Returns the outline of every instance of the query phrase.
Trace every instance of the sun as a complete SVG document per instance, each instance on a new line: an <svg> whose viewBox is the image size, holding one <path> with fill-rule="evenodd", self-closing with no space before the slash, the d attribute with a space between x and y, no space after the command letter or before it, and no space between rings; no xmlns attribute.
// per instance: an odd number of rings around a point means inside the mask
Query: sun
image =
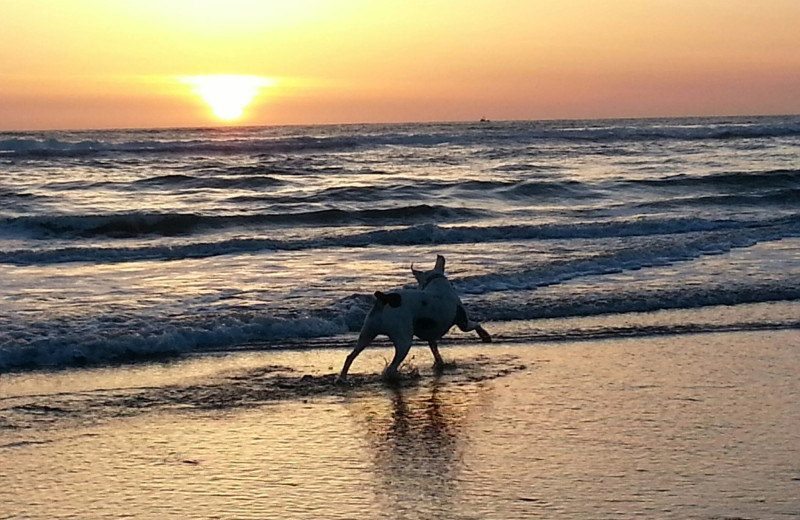
<svg viewBox="0 0 800 520"><path fill-rule="evenodd" d="M275 86L277 82L273 79L259 76L222 74L218 75L183 76L178 78L184 83L192 86L194 93L201 97L210 108L216 118L226 121L232 121L241 117L245 109L260 92L263 88Z"/></svg>

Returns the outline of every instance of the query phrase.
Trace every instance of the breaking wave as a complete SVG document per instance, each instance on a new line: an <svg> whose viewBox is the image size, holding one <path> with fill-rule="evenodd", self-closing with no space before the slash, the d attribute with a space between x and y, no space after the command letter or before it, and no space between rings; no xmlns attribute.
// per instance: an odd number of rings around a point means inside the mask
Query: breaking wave
<svg viewBox="0 0 800 520"><path fill-rule="evenodd" d="M31 323L28 330L50 330L48 335L35 334L6 327L7 335L0 345L0 371L136 361L203 351L230 351L248 349L307 348L341 348L351 346L353 337L347 333L358 332L372 302L371 295L356 294L333 303L330 307L309 311L306 317L270 317L251 312L235 312L186 318L112 317L118 328L110 332L103 327L105 316L96 316L92 323L84 323L80 329L64 330L65 324L60 321ZM497 323L548 318L571 318L717 306L800 300L800 286L777 282L720 287L712 291L705 287L665 290L630 291L618 294L585 294L580 292L556 296L525 294L506 302L499 302L489 297L473 297L465 299L475 319ZM518 333L498 334L495 341L560 341L589 340L610 337L628 337L747 330L800 328L800 320L796 316L776 316L771 320L658 324L634 324L610 326L572 326L567 330L540 328L529 329L522 337ZM460 286L483 284L502 285L502 280L454 280ZM509 286L517 284L517 280L509 279ZM516 301L524 301L526 305L515 305Z"/></svg>

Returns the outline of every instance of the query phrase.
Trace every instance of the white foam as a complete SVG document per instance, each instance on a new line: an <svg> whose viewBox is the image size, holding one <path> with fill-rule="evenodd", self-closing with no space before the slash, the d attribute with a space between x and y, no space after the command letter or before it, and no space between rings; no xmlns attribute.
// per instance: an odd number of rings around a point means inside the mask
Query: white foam
<svg viewBox="0 0 800 520"><path fill-rule="evenodd" d="M184 353L217 348L224 348L256 341L262 342L331 336L349 331L342 319L329 320L312 317L289 319L262 317L250 320L242 320L230 315L215 317L200 317L193 323L148 319L121 321L116 329L106 332L99 321L85 324L88 328L84 330L59 330L64 326L58 323L40 323L36 328L9 334L0 345L0 370L30 367L55 367L89 363L105 363Z"/></svg>

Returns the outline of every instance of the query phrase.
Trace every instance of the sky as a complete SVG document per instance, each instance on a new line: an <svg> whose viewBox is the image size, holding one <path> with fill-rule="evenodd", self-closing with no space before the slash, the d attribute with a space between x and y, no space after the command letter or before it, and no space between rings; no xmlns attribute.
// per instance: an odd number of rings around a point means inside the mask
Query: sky
<svg viewBox="0 0 800 520"><path fill-rule="evenodd" d="M0 130L114 128L434 121L497 120L783 114L800 114L800 0L69 0L0 0ZM216 98L238 98L233 107L214 106L208 99L208 77L249 77L248 84L217 88Z"/></svg>

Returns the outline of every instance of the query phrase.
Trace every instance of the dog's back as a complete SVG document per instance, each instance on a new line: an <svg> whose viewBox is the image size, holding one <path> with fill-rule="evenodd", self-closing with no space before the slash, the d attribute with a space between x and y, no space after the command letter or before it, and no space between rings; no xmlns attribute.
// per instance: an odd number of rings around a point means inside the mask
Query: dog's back
<svg viewBox="0 0 800 520"><path fill-rule="evenodd" d="M367 329L367 333L385 334L391 337L405 335L410 331L418 337L426 341L440 339L455 323L459 303L457 298L453 298L440 288L434 286L425 290L409 289L388 293L376 292L374 304L367 317L362 330ZM443 280L449 287L449 282Z"/></svg>

